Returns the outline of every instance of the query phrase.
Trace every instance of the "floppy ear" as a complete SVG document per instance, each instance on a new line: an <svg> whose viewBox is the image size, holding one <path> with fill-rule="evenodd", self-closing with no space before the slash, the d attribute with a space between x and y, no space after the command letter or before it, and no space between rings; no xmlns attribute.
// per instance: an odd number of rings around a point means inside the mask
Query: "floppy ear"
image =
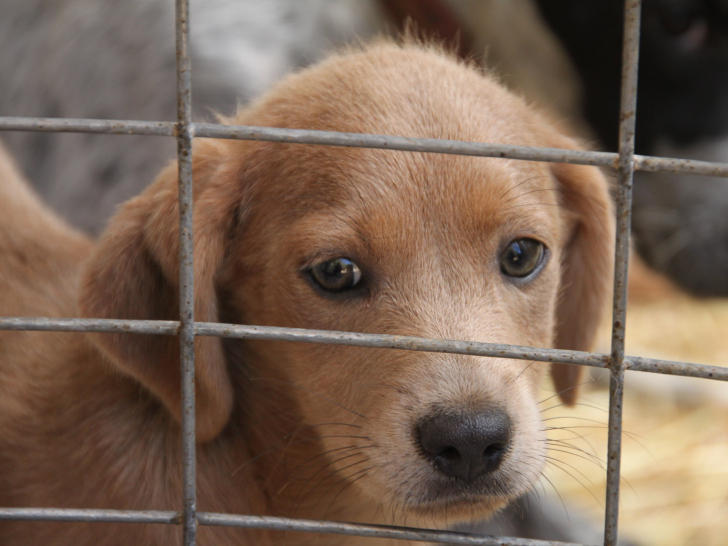
<svg viewBox="0 0 728 546"><path fill-rule="evenodd" d="M83 316L97 318L179 320L179 231L177 167L175 163L168 166L148 189L125 205L112 220L86 270L81 292L80 307ZM195 146L193 165L194 281L195 294L194 311L196 321L218 322L215 276L223 259L229 233L239 201L234 193L240 190L231 166L226 165L226 143L218 141L203 141ZM119 370L133 377L161 401L176 421L181 422L181 379L179 338L175 336L115 334L89 336ZM220 339L215 337L197 337L195 341L196 373L196 435L199 442L209 441L217 436L229 420L233 402L233 394Z"/></svg>
<svg viewBox="0 0 728 546"><path fill-rule="evenodd" d="M607 181L597 167L554 163L552 170L561 187L561 198L572 224L570 237L562 259L562 273L560 295L557 312L556 348L585 351L591 349L611 287L613 276L613 263L615 220ZM554 384L562 401L568 404L575 403L583 366L555 363L550 367ZM572 141L564 139L558 146L564 148L577 148Z"/></svg>

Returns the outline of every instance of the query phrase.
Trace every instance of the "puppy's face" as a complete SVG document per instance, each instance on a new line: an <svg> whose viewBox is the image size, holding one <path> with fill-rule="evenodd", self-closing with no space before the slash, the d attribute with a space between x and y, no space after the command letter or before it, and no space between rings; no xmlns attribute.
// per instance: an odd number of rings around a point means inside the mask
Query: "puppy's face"
<svg viewBox="0 0 728 546"><path fill-rule="evenodd" d="M544 346L552 346L563 249L569 229L559 208L557 182L545 166L494 160L375 151L269 146L265 152L270 180L291 180L289 169L299 166L293 185L268 183L250 200L232 256L220 279L237 320L242 323ZM251 345L246 361L255 363L255 374L280 376L303 389L297 395L306 426L329 421L343 424L319 436L325 452L344 455L332 464L372 498L402 504L409 511L439 514L491 509L526 490L538 476L544 459L544 444L536 402L544 364L454 355L301 344L261 342Z"/></svg>
<svg viewBox="0 0 728 546"><path fill-rule="evenodd" d="M198 320L389 334L586 350L591 342L609 275L611 215L605 183L596 169L448 155L229 141L201 144L195 154L196 310ZM340 493L398 507L404 513L444 518L483 517L532 487L546 458L537 397L546 364L455 355L279 342L246 342L235 351L224 351L217 338L198 338L198 438L210 440L238 414L231 408L261 406L266 422L247 420L248 433L261 450L290 441L290 431L276 429L276 415L295 412L295 425L310 436L285 448L299 453L296 465L275 464L285 481L300 475L304 484L292 500L300 506L317 485L329 479L315 495L334 503ZM237 119L236 124L304 128L571 148L572 144L493 81L436 53L390 45L333 59L288 81ZM173 295L176 243L174 172L170 170L123 213L101 247L140 245L158 266L152 273L141 270L144 259L124 260L138 265L133 278L167 276ZM146 310L124 301L111 310L106 299L120 299L118 293L98 294L103 286L114 286L104 262L120 259L101 252L90 272L85 305L89 315L128 318L162 318L161 303ZM144 362L149 357L111 335L101 347L161 399L173 415L179 411L178 394ZM579 377L574 368L556 366L554 380L568 402ZM254 385L276 384L279 399L248 392L228 374L242 373ZM167 287L154 287L157 301Z"/></svg>

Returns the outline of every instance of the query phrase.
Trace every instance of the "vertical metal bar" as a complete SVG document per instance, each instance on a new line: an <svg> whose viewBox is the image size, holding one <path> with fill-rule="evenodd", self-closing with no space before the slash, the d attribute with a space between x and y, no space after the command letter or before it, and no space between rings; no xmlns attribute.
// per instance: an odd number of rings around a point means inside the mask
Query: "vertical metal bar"
<svg viewBox="0 0 728 546"><path fill-rule="evenodd" d="M183 540L185 546L195 546L197 527L196 500L195 381L194 291L193 276L192 171L191 92L190 63L188 51L188 32L189 10L188 0L176 0L177 117L176 131L178 154L180 247L179 251L180 309L181 393L183 480Z"/></svg>
<svg viewBox="0 0 728 546"><path fill-rule="evenodd" d="M629 240L631 225L632 191L634 168L634 152L641 4L641 0L625 0L624 25L619 142L619 174L618 181L613 313L612 344L610 363L610 392L607 471L607 481L604 546L616 546L618 533L622 424L625 362L624 356L627 294Z"/></svg>

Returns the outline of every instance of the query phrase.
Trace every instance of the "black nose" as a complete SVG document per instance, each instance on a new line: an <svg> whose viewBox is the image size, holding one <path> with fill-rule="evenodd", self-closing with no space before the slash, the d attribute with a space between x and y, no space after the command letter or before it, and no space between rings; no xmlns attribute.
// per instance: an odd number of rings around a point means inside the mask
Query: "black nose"
<svg viewBox="0 0 728 546"><path fill-rule="evenodd" d="M482 475L496 470L504 457L510 443L511 431L510 421L506 413L501 410L492 409L476 413L440 414L430 416L419 423L418 428L421 445L428 457L432 458L437 468L443 473L470 483Z"/></svg>

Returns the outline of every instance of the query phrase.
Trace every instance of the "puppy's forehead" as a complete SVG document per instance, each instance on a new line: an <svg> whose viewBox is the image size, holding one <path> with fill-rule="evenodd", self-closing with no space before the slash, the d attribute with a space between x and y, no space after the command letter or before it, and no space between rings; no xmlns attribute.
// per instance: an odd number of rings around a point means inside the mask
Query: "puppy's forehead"
<svg viewBox="0 0 728 546"><path fill-rule="evenodd" d="M559 214L557 185L549 170L542 164L499 159L379 150L301 147L276 150L285 166L274 174L266 202L277 201L282 224L295 228L296 236L306 234L306 239L317 240L321 247L347 249L346 242L363 241L370 251L386 254L392 248L402 253L404 245L413 250L425 248L439 249L468 248L472 245L500 244L503 237L536 236L552 242L560 235L561 223L554 220Z"/></svg>
<svg viewBox="0 0 728 546"><path fill-rule="evenodd" d="M492 158L353 148L270 144L262 143L266 199L286 204L288 218L322 210L342 227L341 233L351 230L370 237L386 225L386 237L400 240L428 231L475 240L491 228L517 221L522 232L533 226L555 226L557 197L554 178L543 164ZM528 107L491 78L438 52L386 44L362 52L340 56L284 80L276 89L241 115L239 124L338 131L537 146L547 144L537 121Z"/></svg>
<svg viewBox="0 0 728 546"><path fill-rule="evenodd" d="M243 124L338 131L530 145L537 145L532 128L531 112L521 99L511 94L493 78L438 51L385 43L360 52L336 56L323 63L285 79L272 91L243 114L238 123Z"/></svg>
<svg viewBox="0 0 728 546"><path fill-rule="evenodd" d="M322 206L333 203L340 207L350 207L352 212L371 216L384 215L423 219L431 221L451 219L461 221L469 218L481 222L496 223L517 215L515 208L525 202L554 203L557 199L555 179L545 165L497 158L467 157L454 155L380 150L347 150L330 148L325 150L301 150L303 163L308 165L306 175L298 178L297 189L291 188L293 194L305 200L312 198ZM537 198L529 201L530 194Z"/></svg>

